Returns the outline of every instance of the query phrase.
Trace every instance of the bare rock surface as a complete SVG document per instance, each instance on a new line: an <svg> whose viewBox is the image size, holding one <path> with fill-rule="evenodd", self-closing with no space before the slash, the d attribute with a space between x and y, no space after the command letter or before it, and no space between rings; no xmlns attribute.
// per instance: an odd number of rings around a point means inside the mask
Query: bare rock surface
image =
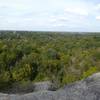
<svg viewBox="0 0 100 100"><path fill-rule="evenodd" d="M47 89L47 90L42 88L42 87L41 87L43 84L44 87L43 82L42 85L39 82L39 85L41 88L40 89L40 91L35 92L26 94L21 94L23 95L17 94L6 94L0 93L0 100L100 100L100 73L97 73L93 75L84 80L77 82L76 82L72 84L67 85L60 89L55 91L51 91ZM39 88L37 89L39 90ZM41 89L43 89L42 91Z"/></svg>

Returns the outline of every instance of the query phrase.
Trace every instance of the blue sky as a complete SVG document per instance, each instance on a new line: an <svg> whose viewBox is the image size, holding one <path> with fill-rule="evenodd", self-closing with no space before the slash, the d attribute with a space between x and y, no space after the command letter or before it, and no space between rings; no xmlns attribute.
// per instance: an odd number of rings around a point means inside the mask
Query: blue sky
<svg viewBox="0 0 100 100"><path fill-rule="evenodd" d="M82 31L99 32L100 30L100 0L0 0L0 30L24 30L43 31Z"/></svg>

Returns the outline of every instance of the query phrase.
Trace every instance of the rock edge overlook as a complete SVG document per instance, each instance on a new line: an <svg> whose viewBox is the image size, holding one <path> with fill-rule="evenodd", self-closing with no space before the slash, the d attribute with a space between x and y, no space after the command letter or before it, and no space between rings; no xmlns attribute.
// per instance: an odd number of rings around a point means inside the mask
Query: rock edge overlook
<svg viewBox="0 0 100 100"><path fill-rule="evenodd" d="M100 100L100 73L95 73L97 74L94 74L83 80L67 85L62 88L61 88L56 91L51 91L47 90L39 91L32 93L25 94L21 95L17 94L6 94L0 93L0 100Z"/></svg>

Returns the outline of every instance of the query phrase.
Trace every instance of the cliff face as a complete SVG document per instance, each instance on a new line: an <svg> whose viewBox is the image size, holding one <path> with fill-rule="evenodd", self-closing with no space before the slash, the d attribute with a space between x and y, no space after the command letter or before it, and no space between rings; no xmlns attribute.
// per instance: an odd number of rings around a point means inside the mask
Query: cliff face
<svg viewBox="0 0 100 100"><path fill-rule="evenodd" d="M0 96L0 100L100 100L100 73L97 73L93 75L84 80L78 82L72 83L74 84L67 85L60 89L56 91L51 91L45 90L32 93L21 95L18 94L14 95L2 94L1 92Z"/></svg>

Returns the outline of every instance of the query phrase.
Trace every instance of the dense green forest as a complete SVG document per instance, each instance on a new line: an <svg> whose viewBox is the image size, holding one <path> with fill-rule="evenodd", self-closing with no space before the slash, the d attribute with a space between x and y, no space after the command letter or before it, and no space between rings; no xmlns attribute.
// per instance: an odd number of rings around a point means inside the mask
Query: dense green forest
<svg viewBox="0 0 100 100"><path fill-rule="evenodd" d="M22 83L29 82L29 81L34 83L35 82L51 80L51 81L56 83L60 85L60 86L85 78L90 75L96 72L100 72L100 34L98 33L86 33L82 34L74 33L63 33L51 32L53 33L47 32L19 32L1 31L0 34L0 89L4 88L16 82L20 82Z"/></svg>

